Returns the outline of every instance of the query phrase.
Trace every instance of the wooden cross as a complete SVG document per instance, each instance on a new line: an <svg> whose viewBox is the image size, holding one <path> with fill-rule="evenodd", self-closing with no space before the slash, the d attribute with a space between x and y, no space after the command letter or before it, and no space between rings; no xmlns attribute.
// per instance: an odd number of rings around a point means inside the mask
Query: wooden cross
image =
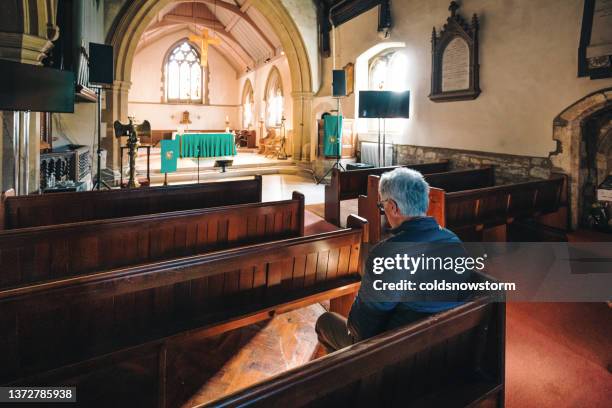
<svg viewBox="0 0 612 408"><path fill-rule="evenodd" d="M208 45L218 45L222 42L217 38L211 38L208 33L208 29L204 28L202 31L202 36L192 35L189 36L189 40L200 45L200 51L201 67L207 67L208 51Z"/></svg>

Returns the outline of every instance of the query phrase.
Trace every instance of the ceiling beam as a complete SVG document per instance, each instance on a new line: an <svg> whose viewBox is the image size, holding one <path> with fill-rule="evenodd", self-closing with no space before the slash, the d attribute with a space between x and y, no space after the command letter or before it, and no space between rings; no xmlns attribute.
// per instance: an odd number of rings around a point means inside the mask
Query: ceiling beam
<svg viewBox="0 0 612 408"><path fill-rule="evenodd" d="M239 74L243 72L247 67L252 66L255 62L249 55L245 53L239 45L223 33L216 33L222 40L224 45L212 45L235 70ZM166 36L185 29L196 35L201 35L201 33L194 29L193 24L179 23L167 21L162 21L152 25L147 31L147 37L142 39L139 44L139 48L143 48L156 41L160 37ZM169 30L154 32L156 30L162 30L165 28L170 28ZM239 50L243 51L244 55Z"/></svg>
<svg viewBox="0 0 612 408"><path fill-rule="evenodd" d="M166 15L162 21L173 23L184 24L194 24L214 30L215 32L219 32L222 27L225 31L223 34L234 42L236 47L237 47L254 61L255 61L255 57L248 52L248 50L241 45L231 32L225 30L220 21L216 20L198 18L194 18L185 16L170 15Z"/></svg>
<svg viewBox="0 0 612 408"><path fill-rule="evenodd" d="M219 0L220 1L210 0L194 0L190 1L181 1L184 2L194 2L207 4L212 5L216 5L216 7L222 8L231 12L242 19L244 19L246 23L248 23L266 44L274 56L275 52L275 48L271 41L267 37L247 13L242 11L238 6Z"/></svg>

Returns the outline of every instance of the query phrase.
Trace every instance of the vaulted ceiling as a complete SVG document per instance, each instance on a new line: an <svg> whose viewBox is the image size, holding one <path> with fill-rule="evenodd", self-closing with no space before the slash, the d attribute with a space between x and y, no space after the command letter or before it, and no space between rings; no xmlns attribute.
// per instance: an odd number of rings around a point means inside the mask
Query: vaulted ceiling
<svg viewBox="0 0 612 408"><path fill-rule="evenodd" d="M166 35L186 29L200 35L203 28L208 28L210 36L216 36L221 39L221 44L214 46L230 63L238 73L253 69L282 52L280 40L266 19L255 7L251 7L252 0L192 0L173 3L161 11L147 28L139 43L139 48L147 45Z"/></svg>

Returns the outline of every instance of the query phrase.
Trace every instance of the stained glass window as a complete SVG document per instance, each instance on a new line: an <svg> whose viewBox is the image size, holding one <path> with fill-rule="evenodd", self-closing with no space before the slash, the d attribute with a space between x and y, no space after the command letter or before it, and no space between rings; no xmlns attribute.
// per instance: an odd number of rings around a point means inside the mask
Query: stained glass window
<svg viewBox="0 0 612 408"><path fill-rule="evenodd" d="M184 41L173 49L169 54L166 66L166 100L173 102L202 102L202 68L200 64L200 58L195 48L186 41Z"/></svg>

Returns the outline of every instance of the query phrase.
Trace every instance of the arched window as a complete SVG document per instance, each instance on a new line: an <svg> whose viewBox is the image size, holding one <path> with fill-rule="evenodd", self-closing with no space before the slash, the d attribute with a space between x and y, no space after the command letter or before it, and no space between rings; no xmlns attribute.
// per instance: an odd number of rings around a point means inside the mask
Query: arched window
<svg viewBox="0 0 612 408"><path fill-rule="evenodd" d="M387 51L372 58L369 64L369 90L380 90L400 92L408 90L408 81L409 69L406 55L402 52L397 50ZM389 119L384 122L386 131L391 132L401 132L404 123L404 119ZM368 121L368 131L377 131L378 121L374 119Z"/></svg>
<svg viewBox="0 0 612 408"><path fill-rule="evenodd" d="M243 129L248 129L254 125L253 118L254 120L254 99L253 88L251 84L250 80L247 79L244 86L242 98L242 106L243 112L242 119Z"/></svg>
<svg viewBox="0 0 612 408"><path fill-rule="evenodd" d="M199 53L187 40L184 40L169 52L166 62L165 70L166 84L166 101L171 102L194 103L202 102L202 70Z"/></svg>
<svg viewBox="0 0 612 408"><path fill-rule="evenodd" d="M267 81L265 90L266 110L266 125L269 127L278 127L281 125L281 121L283 114L283 110L284 100L283 95L282 82L279 71L276 67L273 67L270 73Z"/></svg>
<svg viewBox="0 0 612 408"><path fill-rule="evenodd" d="M372 59L370 66L369 86L370 90L374 90L403 91L407 90L408 69L407 58L402 52L396 51L392 51L378 56Z"/></svg>

